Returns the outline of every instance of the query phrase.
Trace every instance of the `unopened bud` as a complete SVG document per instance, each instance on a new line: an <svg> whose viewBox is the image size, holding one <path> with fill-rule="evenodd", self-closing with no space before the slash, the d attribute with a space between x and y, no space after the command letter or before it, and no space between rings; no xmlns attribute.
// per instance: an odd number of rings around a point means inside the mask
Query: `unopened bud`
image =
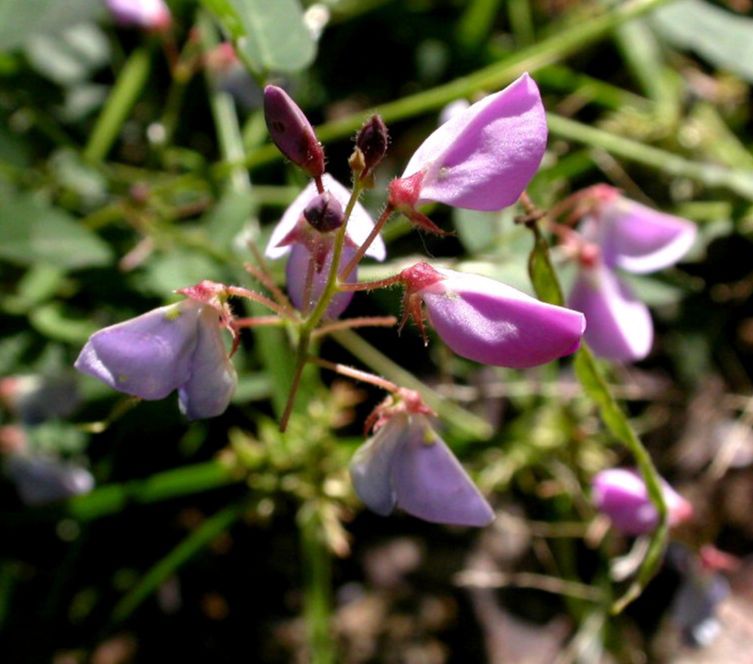
<svg viewBox="0 0 753 664"><path fill-rule="evenodd" d="M342 226L344 215L342 207L335 197L328 192L318 195L308 204L304 210L303 215L307 222L316 230L321 233L324 233L338 229Z"/></svg>
<svg viewBox="0 0 753 664"><path fill-rule="evenodd" d="M382 119L377 113L368 120L363 125L356 136L356 147L362 153L365 166L361 176L363 178L371 174L385 156L389 141L389 136L387 128Z"/></svg>
<svg viewBox="0 0 753 664"><path fill-rule="evenodd" d="M288 159L308 173L312 178L320 178L324 172L324 153L321 145L318 141L310 123L300 108L281 88L269 84L264 91L264 108L265 120L272 139L276 146Z"/></svg>

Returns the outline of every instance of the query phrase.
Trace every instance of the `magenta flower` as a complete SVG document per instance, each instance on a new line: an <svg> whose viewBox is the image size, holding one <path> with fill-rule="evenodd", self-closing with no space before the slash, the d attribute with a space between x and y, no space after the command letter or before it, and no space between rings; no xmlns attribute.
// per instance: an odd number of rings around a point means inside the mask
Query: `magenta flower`
<svg viewBox="0 0 753 664"><path fill-rule="evenodd" d="M169 9L163 0L105 0L107 7L119 25L138 27L148 30L160 31L166 29L170 26L172 19Z"/></svg>
<svg viewBox="0 0 753 664"><path fill-rule="evenodd" d="M658 514L648 495L644 481L635 470L614 468L602 471L595 476L592 483L592 498L597 509L609 517L615 528L627 535L638 535L651 532L658 524ZM662 480L663 495L667 504L669 525L673 526L692 517L693 513L692 505Z"/></svg>
<svg viewBox="0 0 753 664"><path fill-rule="evenodd" d="M394 180L390 187L390 204L411 218L416 205L428 201L434 201L461 208L490 211L498 210L515 203L538 168L546 148L547 132L545 113L537 86L526 73L503 90L480 100L463 111L454 114L425 140L410 160L401 178Z"/></svg>
<svg viewBox="0 0 753 664"><path fill-rule="evenodd" d="M425 263L420 263L401 272L401 279L406 285L406 311L422 329L421 301L425 306L429 320L440 337L456 354L481 363L514 368L532 367L572 353L578 348L585 326L584 316L576 311L544 303L497 281L481 276L432 267Z"/></svg>
<svg viewBox="0 0 753 664"><path fill-rule="evenodd" d="M163 399L174 390L178 389L180 410L190 419L213 417L222 413L227 407L237 382L237 377L223 344L218 312L213 305L189 298L179 303L158 308L135 318L103 329L92 335L82 350L75 364L77 370L101 380L114 389L147 400Z"/></svg>
<svg viewBox="0 0 753 664"><path fill-rule="evenodd" d="M421 414L396 413L355 453L350 465L350 474L357 494L371 510L383 516L390 514L396 507L416 517L430 522L468 526L486 526L494 520L494 512L445 443L436 433L425 416Z"/></svg>
<svg viewBox="0 0 753 664"><path fill-rule="evenodd" d="M598 356L620 361L633 361L643 359L650 351L653 339L653 326L648 308L638 300L616 274L617 269L635 273L648 273L670 266L679 260L689 249L695 240L696 228L690 221L658 212L622 197L612 187L599 187L591 215L585 218L580 229L585 249L582 253L580 270L570 295L568 305L586 314L588 325L585 338Z"/></svg>

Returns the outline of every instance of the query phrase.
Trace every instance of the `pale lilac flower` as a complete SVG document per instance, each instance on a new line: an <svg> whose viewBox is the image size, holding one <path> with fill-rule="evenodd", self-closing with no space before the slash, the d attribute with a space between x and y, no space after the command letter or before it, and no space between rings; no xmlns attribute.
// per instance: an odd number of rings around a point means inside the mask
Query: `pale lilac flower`
<svg viewBox="0 0 753 664"><path fill-rule="evenodd" d="M592 498L597 509L608 517L616 529L627 535L638 535L651 532L658 525L658 513L650 499L644 481L635 470L614 468L601 471L595 476L592 483ZM662 491L668 510L668 524L673 526L692 517L693 512L692 505L662 480Z"/></svg>
<svg viewBox="0 0 753 664"><path fill-rule="evenodd" d="M236 387L237 377L223 344L218 313L214 306L192 299L187 299L179 303L158 308L135 318L103 329L92 335L82 350L75 364L76 369L101 380L116 390L147 400L163 399L174 390L179 390L179 403L182 411L190 419L213 417L224 412Z"/></svg>
<svg viewBox="0 0 753 664"><path fill-rule="evenodd" d="M468 526L486 526L494 520L494 512L448 447L432 428L426 416L419 414L398 413L391 416L355 454L350 465L350 474L357 494L371 510L385 517L397 507L411 515L430 522Z"/></svg>
<svg viewBox="0 0 753 664"><path fill-rule="evenodd" d="M489 211L499 210L516 202L539 166L546 147L547 133L545 113L537 86L528 74L524 74L506 88L477 102L461 112L455 114L431 134L414 153L401 177L390 185L390 204L410 217L416 205L430 200L462 208Z"/></svg>
<svg viewBox="0 0 753 664"><path fill-rule="evenodd" d="M107 7L119 25L139 27L149 30L164 30L170 26L172 19L169 9L163 0L105 0Z"/></svg>
<svg viewBox="0 0 753 664"><path fill-rule="evenodd" d="M581 223L580 230L584 246L587 250L586 259L581 261L580 269L567 304L584 313L588 323L585 338L596 354L605 358L620 361L635 361L645 358L650 351L653 339L653 325L647 306L634 297L629 288L616 274L617 269L635 273L648 273L668 267L682 258L692 245L696 236L696 226L689 221L656 211L623 197L614 189L601 186L598 191L594 210Z"/></svg>
<svg viewBox="0 0 753 664"><path fill-rule="evenodd" d="M304 312L310 312L319 300L327 281L333 256L331 251L327 252L323 262L319 265L307 246L302 243L294 243L286 265L286 288L291 301L298 310ZM339 292L332 299L326 311L325 317L332 319L339 317L347 307L354 296L354 292ZM343 248L340 263L340 269L349 263L355 254L355 248L347 243ZM309 270L313 270L311 287L307 298L305 291L307 274ZM353 283L357 282L357 268L348 275L347 283Z"/></svg>
<svg viewBox="0 0 753 664"><path fill-rule="evenodd" d="M34 506L47 504L90 492L94 487L94 479L90 472L81 466L51 458L21 454L14 454L9 456L5 466L7 473L16 486L19 495L24 504Z"/></svg>
<svg viewBox="0 0 753 664"><path fill-rule="evenodd" d="M291 249L291 244L286 244L286 239L293 233L302 217L304 209L317 194L316 186L312 181L296 198L285 211L282 217L272 232L265 251L267 257L273 259L279 258L287 254ZM373 220L370 215L360 203L356 203L349 220L347 230L347 235L355 246L359 246L366 240L374 225ZM326 173L322 177L323 186L344 208L347 204L350 197L350 192L330 175ZM382 262L386 256L386 247L381 237L377 237L367 250L365 254Z"/></svg>
<svg viewBox="0 0 753 664"><path fill-rule="evenodd" d="M585 326L584 316L579 312L542 302L511 287L486 277L439 268L434 268L425 263L420 263L401 272L402 281L406 284L406 310L421 328L420 301L424 304L431 324L443 341L458 355L485 364L515 368L532 367L572 353L578 348Z"/></svg>

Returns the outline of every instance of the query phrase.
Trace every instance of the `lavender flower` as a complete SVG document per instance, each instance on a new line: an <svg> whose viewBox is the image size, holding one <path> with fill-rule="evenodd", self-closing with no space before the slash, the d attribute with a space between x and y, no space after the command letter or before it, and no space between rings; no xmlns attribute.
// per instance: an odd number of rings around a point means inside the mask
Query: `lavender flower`
<svg viewBox="0 0 753 664"><path fill-rule="evenodd" d="M396 413L355 453L350 466L351 477L357 494L370 509L385 517L397 507L414 516L430 522L469 526L486 526L494 520L494 514L491 508L447 446L432 428L427 418L421 414Z"/></svg>
<svg viewBox="0 0 753 664"><path fill-rule="evenodd" d="M15 484L19 495L24 504L32 506L47 504L90 492L94 487L94 479L90 472L84 468L69 462L65 462L52 458L22 454L11 454L5 464L6 472Z"/></svg>
<svg viewBox="0 0 753 664"><path fill-rule="evenodd" d="M101 380L116 390L148 400L162 399L174 390L179 389L179 402L182 412L190 419L213 417L224 412L236 387L237 377L221 338L217 310L210 304L188 298L180 303L158 308L135 318L103 329L92 335L82 350L75 364L76 369Z"/></svg>
<svg viewBox="0 0 753 664"><path fill-rule="evenodd" d="M390 204L411 218L417 204L428 201L440 202L457 207L479 210L494 211L515 203L538 168L546 147L547 133L545 114L537 86L526 73L504 89L481 100L463 111L455 114L431 134L414 153L401 177L393 181L390 187Z"/></svg>
<svg viewBox="0 0 753 664"><path fill-rule="evenodd" d="M169 9L163 0L105 0L108 9L119 24L123 26L132 26L157 31L165 30L170 26L172 19Z"/></svg>
<svg viewBox="0 0 753 664"><path fill-rule="evenodd" d="M421 300L425 306L430 322L442 340L458 355L486 364L516 368L535 366L572 353L578 348L585 326L585 319L581 313L541 302L500 282L481 276L432 267L425 263L420 263L400 273L406 287L406 310L421 327Z"/></svg>
<svg viewBox="0 0 753 664"><path fill-rule="evenodd" d="M289 254L286 270L286 286L292 302L300 311L308 311L319 298L326 283L332 259L331 253L334 242L334 233L316 231L305 216L311 204L322 199L312 181L290 205L273 231L265 251L266 256L273 259ZM374 226L372 218L360 203L356 203L348 222L345 244L341 256L340 267L346 265L355 254L356 247L365 241ZM327 173L323 175L322 180L331 208L333 203L343 207L347 204L351 193ZM353 292L341 292L334 297L325 314L330 318L337 318L345 309L353 298ZM386 257L386 250L382 237L377 237L365 254L381 261ZM357 279L357 270L353 270L346 281L354 283ZM313 269L310 288L306 286L310 269Z"/></svg>
<svg viewBox="0 0 753 664"><path fill-rule="evenodd" d="M599 187L593 213L585 218L580 229L585 246L591 249L581 261L580 269L568 301L569 306L585 313L588 323L585 338L596 354L604 358L622 361L642 360L650 351L653 339L653 326L648 308L633 295L628 286L619 279L615 270L620 269L635 273L649 273L675 264L689 249L695 240L696 228L691 222L674 216L658 212L621 196L611 187Z"/></svg>
<svg viewBox="0 0 753 664"><path fill-rule="evenodd" d="M592 483L592 498L598 510L608 516L615 528L627 535L638 535L650 532L655 528L658 522L658 513L650 499L644 482L638 473L633 470L616 468L602 471L595 476ZM692 517L693 512L692 505L662 480L663 495L668 507L668 522L671 527Z"/></svg>
<svg viewBox="0 0 753 664"><path fill-rule="evenodd" d="M267 257L273 259L279 258L287 254L291 249L292 242L285 242L290 239L303 215L304 209L318 194L314 183L310 183L287 208L271 235L265 251ZM374 225L373 219L360 203L356 203L348 222L347 235L354 245L360 246L367 238ZM323 186L344 208L347 204L350 197L350 192L330 175L326 173L322 177ZM381 237L377 237L367 250L366 255L382 262L386 256L386 250L384 242Z"/></svg>

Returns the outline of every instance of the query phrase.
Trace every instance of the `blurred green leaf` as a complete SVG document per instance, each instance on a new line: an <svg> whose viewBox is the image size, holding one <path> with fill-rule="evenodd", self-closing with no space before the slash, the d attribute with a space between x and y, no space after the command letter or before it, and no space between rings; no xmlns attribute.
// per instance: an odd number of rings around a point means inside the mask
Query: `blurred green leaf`
<svg viewBox="0 0 753 664"><path fill-rule="evenodd" d="M105 13L102 3L90 0L0 0L0 50L9 50L21 47L32 35L56 33L72 25L100 17Z"/></svg>
<svg viewBox="0 0 753 664"><path fill-rule="evenodd" d="M652 14L650 20L664 38L677 47L693 51L717 67L737 74L749 82L753 82L753 19L723 9L700 0L680 0L658 10Z"/></svg>
<svg viewBox="0 0 753 664"><path fill-rule="evenodd" d="M52 302L34 308L29 315L29 320L37 331L49 338L76 345L82 344L98 329L89 319L72 318L66 315L61 304L56 302Z"/></svg>
<svg viewBox="0 0 753 664"><path fill-rule="evenodd" d="M291 72L303 69L313 61L316 51L315 42L303 23L303 16L298 0L276 0L272 3L267 0L202 0L203 4L218 17L230 34L237 39L247 63L258 73L270 71L280 71Z"/></svg>
<svg viewBox="0 0 753 664"><path fill-rule="evenodd" d="M23 195L13 199L0 201L0 259L27 266L39 260L64 269L76 269L85 267L107 265L113 260L110 247L96 235L79 224L67 213L61 209L53 207L29 195Z"/></svg>
<svg viewBox="0 0 753 664"><path fill-rule="evenodd" d="M34 69L51 80L62 85L69 85L83 81L108 62L110 55L109 45L103 31L94 23L83 23L68 27L57 34L32 34L25 45L25 55Z"/></svg>

